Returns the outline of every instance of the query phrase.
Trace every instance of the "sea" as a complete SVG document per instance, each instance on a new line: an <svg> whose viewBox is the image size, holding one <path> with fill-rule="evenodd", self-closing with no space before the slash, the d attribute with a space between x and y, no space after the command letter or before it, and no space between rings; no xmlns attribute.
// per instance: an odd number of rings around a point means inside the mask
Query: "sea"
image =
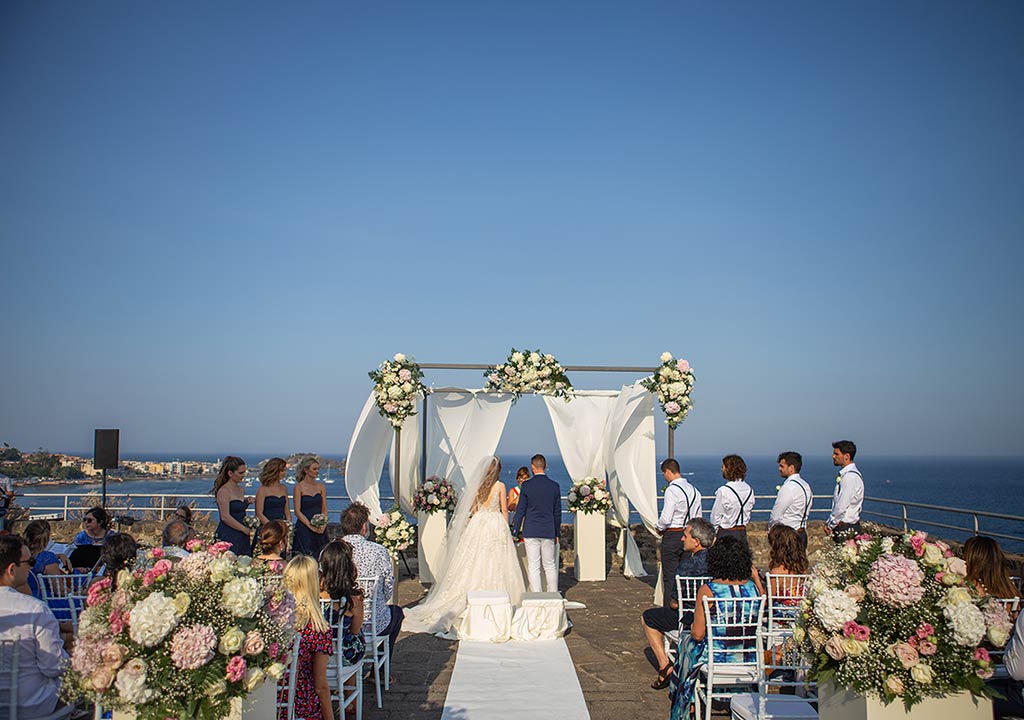
<svg viewBox="0 0 1024 720"><path fill-rule="evenodd" d="M869 498L889 499L933 507L906 507L909 527L959 541L972 534L976 517L942 510L936 507L951 507L1018 517L1022 520L977 516L978 531L995 536L1008 551L1024 553L1024 541L1011 540L1000 535L1024 538L1024 458L1004 457L869 457L857 458ZM150 479L108 483L109 504L131 514L147 509L152 501L149 496L164 496L168 507L179 501L194 500L199 508L213 508L212 478L178 480ZM679 457L684 476L703 494L703 510L709 515L715 491L721 484L721 455L698 455ZM63 506L63 496L100 492L100 483L22 488L18 491L31 494L20 501L36 508ZM780 480L775 456L747 456L748 481L758 495L774 495ZM833 466L830 455L805 458L801 476L810 483L815 495L832 496L838 469ZM902 527L903 507L868 499L863 518ZM328 483L329 509L332 515L348 505L343 477L335 469L328 475L322 467L319 479ZM178 453L148 453L136 455L122 455L122 459L166 461L178 459L213 461L220 459L213 455ZM502 457L505 486L513 486L517 467L529 465L529 455L507 454ZM565 490L572 484L560 457L548 454L548 475ZM382 504L386 507L393 501L387 465L381 479ZM830 506L830 498L815 498L812 518L823 519ZM757 501L754 520L766 520L773 501L766 499ZM252 454L245 457L251 467L274 454ZM651 472L656 478L659 497L666 484L655 467ZM247 494L255 494L258 481L253 477L247 479ZM344 456L327 454L320 457L339 461ZM632 513L631 522L640 522L637 513ZM60 497L39 497L35 494Z"/></svg>

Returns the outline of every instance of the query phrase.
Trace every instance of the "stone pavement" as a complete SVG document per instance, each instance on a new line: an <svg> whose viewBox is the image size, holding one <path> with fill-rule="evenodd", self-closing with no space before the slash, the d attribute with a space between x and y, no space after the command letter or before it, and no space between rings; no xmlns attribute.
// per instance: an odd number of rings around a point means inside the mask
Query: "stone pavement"
<svg viewBox="0 0 1024 720"><path fill-rule="evenodd" d="M619 720L663 718L668 716L667 690L655 691L648 687L657 674L644 652L646 645L640 626L640 613L652 604L654 577L628 580L614 567L604 583L577 583L570 568L560 576L560 588L567 599L583 603L588 609L569 611L573 627L566 639L592 720ZM369 720L440 717L454 665L458 643L428 635L403 633L396 645L392 673L395 681L384 695L384 709L377 709L371 683L364 686L364 719ZM402 578L398 584L397 601L406 606L422 597L424 589L417 580ZM514 698L495 700L514 703Z"/></svg>

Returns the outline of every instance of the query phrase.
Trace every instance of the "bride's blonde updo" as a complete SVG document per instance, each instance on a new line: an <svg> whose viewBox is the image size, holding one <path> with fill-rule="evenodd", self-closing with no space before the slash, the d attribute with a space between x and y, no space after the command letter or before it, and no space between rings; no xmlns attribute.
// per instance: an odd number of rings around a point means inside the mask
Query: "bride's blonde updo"
<svg viewBox="0 0 1024 720"><path fill-rule="evenodd" d="M500 458L495 456L486 471L478 491L476 501L476 506L483 506L486 502L494 485L499 479L502 467Z"/></svg>

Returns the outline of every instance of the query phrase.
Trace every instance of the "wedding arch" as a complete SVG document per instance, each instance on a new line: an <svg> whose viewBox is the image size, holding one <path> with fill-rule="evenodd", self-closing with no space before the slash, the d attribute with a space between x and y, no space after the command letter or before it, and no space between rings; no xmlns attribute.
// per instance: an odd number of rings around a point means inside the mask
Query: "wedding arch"
<svg viewBox="0 0 1024 720"><path fill-rule="evenodd" d="M377 383L360 412L348 449L345 479L348 496L365 504L376 517L381 514L379 483L385 459L389 456L394 497L403 511L412 514L412 496L423 480L433 475L447 478L459 491L465 484L464 474L496 450L510 410L519 395L535 392L518 386L513 393L496 390L495 366L457 363L416 363L400 353L370 374ZM661 367L627 366L559 366L549 354L552 367L566 372L639 373L649 376L615 390L576 390L542 393L565 467L573 481L587 477L606 478L612 504L606 519L620 530L617 552L624 557L623 574L636 577L646 575L635 539L628 530L631 504L652 533L657 517L655 430L652 401L657 393L664 409L666 398L655 386L668 361L677 362L666 352ZM421 383L422 370L483 370L488 378L486 387L478 389L458 387L428 388ZM674 428L686 414L693 377L690 373L682 410L673 402L677 417L668 414L668 457L674 456ZM391 393L384 378L393 378Z"/></svg>

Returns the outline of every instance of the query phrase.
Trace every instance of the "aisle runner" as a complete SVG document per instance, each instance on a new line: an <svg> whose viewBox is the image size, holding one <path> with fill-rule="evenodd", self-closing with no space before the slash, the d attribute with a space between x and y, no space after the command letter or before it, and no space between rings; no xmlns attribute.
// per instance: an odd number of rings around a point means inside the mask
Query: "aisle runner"
<svg viewBox="0 0 1024 720"><path fill-rule="evenodd" d="M496 720L534 717L564 720L589 720L589 715L572 660L564 639L548 641L492 643L480 642L460 642L441 720Z"/></svg>

